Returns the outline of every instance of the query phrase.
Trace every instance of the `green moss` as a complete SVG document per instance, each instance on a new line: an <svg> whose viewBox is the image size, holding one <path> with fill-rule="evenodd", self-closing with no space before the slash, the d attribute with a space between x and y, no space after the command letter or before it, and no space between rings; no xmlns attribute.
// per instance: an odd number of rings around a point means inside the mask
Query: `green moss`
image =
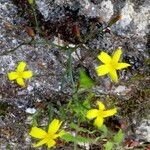
<svg viewBox="0 0 150 150"><path fill-rule="evenodd" d="M150 107L149 100L150 91L149 89L145 89L143 90L138 90L134 91L133 95L128 99L122 101L121 104L121 108L122 112L121 112L123 116L129 118L130 120L131 121L135 119L138 121L139 121L144 118L148 118L147 117L149 114Z"/></svg>
<svg viewBox="0 0 150 150"><path fill-rule="evenodd" d="M7 110L9 106L7 103L0 103L0 116L5 116L7 112Z"/></svg>

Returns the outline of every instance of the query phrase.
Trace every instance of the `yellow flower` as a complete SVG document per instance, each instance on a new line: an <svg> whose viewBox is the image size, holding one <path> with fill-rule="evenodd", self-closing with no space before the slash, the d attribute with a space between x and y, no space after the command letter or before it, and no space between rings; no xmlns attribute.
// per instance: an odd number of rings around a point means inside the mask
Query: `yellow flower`
<svg viewBox="0 0 150 150"><path fill-rule="evenodd" d="M26 63L24 62L20 62L18 66L17 65L17 69L16 72L12 72L8 73L8 76L9 80L16 80L17 83L21 86L25 86L25 83L23 79L27 78L31 78L32 76L32 71L24 71L25 67L26 67Z"/></svg>
<svg viewBox="0 0 150 150"><path fill-rule="evenodd" d="M97 102L99 109L92 109L87 112L86 116L88 119L92 119L96 118L94 121L94 125L98 127L101 127L103 125L104 119L104 118L114 115L116 112L117 114L117 112L116 108L108 110L105 110L105 107L103 103L99 101L97 101Z"/></svg>
<svg viewBox="0 0 150 150"><path fill-rule="evenodd" d="M32 128L29 134L33 137L37 138L42 139L42 140L38 142L38 143L33 146L35 148L40 146L44 144L47 144L48 148L50 148L54 146L56 144L55 139L57 139L57 138L62 136L62 134L63 136L65 132L64 130L60 131L57 135L56 133L59 129L62 123L63 122L58 121L60 120L54 119L49 125L48 132L46 132L43 130L39 128L35 127Z"/></svg>
<svg viewBox="0 0 150 150"><path fill-rule="evenodd" d="M122 52L122 51L123 50L119 49L117 50L116 51L112 57L110 57L107 53L103 52L102 52L98 55L98 59L102 61L104 64L100 66L99 65L96 69L96 73L97 71L98 76L102 76L106 74L109 74L111 79L112 79L112 81L116 82L118 81L118 77L116 69L117 70L119 70L125 68L132 65L128 64L129 63L120 63L118 62L121 56Z"/></svg>

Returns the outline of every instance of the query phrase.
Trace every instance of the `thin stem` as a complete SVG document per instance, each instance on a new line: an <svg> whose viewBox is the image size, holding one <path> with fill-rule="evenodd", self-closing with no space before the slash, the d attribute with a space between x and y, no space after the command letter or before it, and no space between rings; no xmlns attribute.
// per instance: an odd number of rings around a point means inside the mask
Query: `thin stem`
<svg viewBox="0 0 150 150"><path fill-rule="evenodd" d="M69 76L74 90L75 85L73 77L72 66L72 59L71 52L72 51L68 50L68 58L69 56L68 61L68 70Z"/></svg>
<svg viewBox="0 0 150 150"><path fill-rule="evenodd" d="M53 116L53 106L51 102L48 106L48 123L46 128L47 132L48 130L49 125L52 120Z"/></svg>
<svg viewBox="0 0 150 150"><path fill-rule="evenodd" d="M74 150L77 150L77 144L78 143L74 142ZM78 129L75 129L75 136L79 135L78 134ZM77 127L78 126L80 126L80 120L78 119Z"/></svg>
<svg viewBox="0 0 150 150"><path fill-rule="evenodd" d="M73 90L72 91L73 97L71 101L70 103L69 101L69 107L71 105L72 101L75 101L73 102L77 104L79 99L78 100L78 95L77 91L73 77L72 61L72 59L71 53L72 53L69 49L68 51L68 58L69 56L68 61L68 71L70 79L72 84L72 88ZM74 142L74 150L77 150L77 144L78 143ZM75 132L75 136L79 135L78 134L78 130L76 128ZM78 127L80 125L79 118L78 120Z"/></svg>
<svg viewBox="0 0 150 150"><path fill-rule="evenodd" d="M31 4L31 8L34 16L36 28L36 30L39 34L40 30L39 25L36 12L33 4Z"/></svg>
<svg viewBox="0 0 150 150"><path fill-rule="evenodd" d="M30 43L34 40L32 39L29 41L25 41L20 44L12 49L12 50L5 52L1 53L0 56L3 56L8 54L11 53L15 52L15 51L23 45L31 44Z"/></svg>

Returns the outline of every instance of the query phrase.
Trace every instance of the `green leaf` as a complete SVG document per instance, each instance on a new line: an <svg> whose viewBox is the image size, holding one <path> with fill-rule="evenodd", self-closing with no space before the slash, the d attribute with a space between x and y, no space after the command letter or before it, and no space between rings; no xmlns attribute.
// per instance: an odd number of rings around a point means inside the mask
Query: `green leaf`
<svg viewBox="0 0 150 150"><path fill-rule="evenodd" d="M130 77L131 80L140 80L144 79L144 76L143 75L138 73L138 74L133 75L135 76Z"/></svg>
<svg viewBox="0 0 150 150"><path fill-rule="evenodd" d="M104 144L105 150L112 150L114 144L111 142L107 141L107 142L108 143Z"/></svg>
<svg viewBox="0 0 150 150"><path fill-rule="evenodd" d="M150 65L150 58L149 58L145 60L145 63L148 65Z"/></svg>
<svg viewBox="0 0 150 150"><path fill-rule="evenodd" d="M68 133L66 134L64 134L61 138L67 142L71 142L80 143L78 142L86 143L93 142L96 140L89 138L82 137L80 136L76 136L76 137Z"/></svg>
<svg viewBox="0 0 150 150"><path fill-rule="evenodd" d="M59 107L59 115L62 120L65 120L67 116L66 107L67 106L63 106Z"/></svg>
<svg viewBox="0 0 150 150"><path fill-rule="evenodd" d="M75 113L75 117L76 116L81 119L79 120L82 122L86 121L87 117L86 119L86 115L85 115L88 109L84 106L83 105L81 102L79 102L73 106L72 109Z"/></svg>
<svg viewBox="0 0 150 150"><path fill-rule="evenodd" d="M124 134L121 129L120 129L116 135L115 135L113 139L115 143L121 143L124 137Z"/></svg>
<svg viewBox="0 0 150 150"><path fill-rule="evenodd" d="M28 0L29 4L33 4L34 0Z"/></svg>
<svg viewBox="0 0 150 150"><path fill-rule="evenodd" d="M105 127L107 126L103 124L99 129L101 130L99 131L102 131L105 136L107 135L108 131L107 127Z"/></svg>
<svg viewBox="0 0 150 150"><path fill-rule="evenodd" d="M90 93L85 100L84 99L83 106L84 106L89 109L91 108L90 102L91 100L95 95L95 93Z"/></svg>
<svg viewBox="0 0 150 150"><path fill-rule="evenodd" d="M33 126L38 126L38 122L37 121L38 119L41 115L42 111L41 110L37 110L37 111L32 117L32 126L35 127Z"/></svg>
<svg viewBox="0 0 150 150"><path fill-rule="evenodd" d="M87 143L94 142L95 140L96 139L87 138L79 136L76 137L78 142Z"/></svg>
<svg viewBox="0 0 150 150"><path fill-rule="evenodd" d="M70 141L74 142L75 141L75 137L70 134L67 133L62 136L60 137L67 142L72 142Z"/></svg>
<svg viewBox="0 0 150 150"><path fill-rule="evenodd" d="M80 127L76 124L72 122L69 126L71 126L69 127L78 131L78 132L82 132L92 134L98 131L95 130L91 131L85 128Z"/></svg>
<svg viewBox="0 0 150 150"><path fill-rule="evenodd" d="M80 69L80 88L91 88L95 83L89 76L84 69Z"/></svg>

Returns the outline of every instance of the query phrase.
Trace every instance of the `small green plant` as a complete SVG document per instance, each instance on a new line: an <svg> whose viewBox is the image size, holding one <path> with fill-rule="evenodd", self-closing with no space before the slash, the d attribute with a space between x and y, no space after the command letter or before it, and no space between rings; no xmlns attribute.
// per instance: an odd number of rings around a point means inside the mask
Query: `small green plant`
<svg viewBox="0 0 150 150"><path fill-rule="evenodd" d="M32 117L32 127L29 135L34 138L41 139L38 143L33 145L34 149L35 148L42 146L46 144L48 148L53 148L51 147L57 146L58 141L61 140L64 145L69 143L73 143L74 150L77 150L79 145L82 143L95 144L99 144L106 150L110 150L116 147L121 147L121 143L124 137L123 131L120 128L117 133L112 131L105 124L105 118L117 115L118 110L116 106L108 101L109 95L105 97L105 105L103 104L104 99L100 101L93 89L96 87L96 83L82 67L78 72L79 76L74 80L74 71L72 66L73 60L72 53L75 52L78 48L82 48L88 51L91 49L87 47L86 48L85 43L96 34L91 30L92 34L90 34L84 39L80 36L80 32L78 31L76 36L80 39L81 43L76 45L73 47L69 47L69 45L59 46L61 45L53 43L49 40L42 38L39 41L34 38L35 34L32 30L28 29L32 38L30 41L26 41L12 50L6 54L13 52L21 46L27 44L31 44L35 45L39 44L46 45L53 47L57 47L67 54L67 61L63 65L67 67L64 74L64 78L67 77L70 83L70 98L65 100L68 103L57 105L57 115L53 112L54 106L49 103L47 108L48 116L48 126L46 130L40 129L38 120L43 112L40 108ZM105 63L95 68L96 72L98 76L102 76L108 74L113 82L117 82L118 80L117 70L127 68L131 64L119 62L122 53L122 49L117 49L112 57L106 53L102 52L98 55L98 59ZM26 84L24 80L32 77L33 75L32 71L24 71L26 64L25 62L20 62L17 67L16 72L12 72L8 73L9 80L16 80L17 84L21 86L25 86ZM35 0L27 0L30 5L35 22L35 29L36 33L40 33L39 25L36 10ZM114 18L109 22L107 27L111 26L120 19L119 15L118 17ZM98 32L103 32L104 29L102 29ZM91 123L92 118L94 123ZM96 103L99 107L97 109ZM60 118L56 119L53 118Z"/></svg>
<svg viewBox="0 0 150 150"><path fill-rule="evenodd" d="M89 144L101 142L104 138L108 140L102 145L106 150L110 150L117 146L119 147L123 139L124 135L122 131L123 130L119 130L117 134L116 134L106 128L104 118L112 116L118 112L116 108L106 110L106 108L102 101L95 100L96 93L93 92L92 89L97 83L88 75L84 69L80 69L79 74L79 78L78 82L75 82L73 76L72 61L72 57L71 55L73 51L68 50L68 54L67 69L67 74L72 84L71 89L72 87L72 97L64 106L60 106L58 116L60 120L55 119L50 123L54 116L54 113L52 116L52 109L53 109L52 105L49 105L48 110L49 118L47 132L38 127L38 122L37 118L41 115L42 111L40 110L33 116L32 121L33 126L29 134L33 137L41 139L42 140L33 146L35 148L41 146L45 144L50 148L56 145L58 137L67 143L72 141L74 144L74 150L77 150L78 144L83 143L89 143ZM123 68L131 65L124 63L118 63L118 61L122 52L121 50L117 50L111 59L107 53L102 52L98 57L101 61L105 63L105 65L100 66L96 68L98 75L101 75L105 73L109 71L109 75L112 71L116 72L116 70L114 69ZM17 68L16 72L12 72L8 73L9 80L16 80L20 86L25 86L24 78L32 78L32 71L24 71L26 64L25 62L20 62ZM57 132L62 124L62 120L64 123L64 129L58 133ZM113 81L117 81L118 78L115 74L115 77L111 75ZM93 108L92 102L95 107L95 101L99 108ZM90 119L94 119L94 126L92 126Z"/></svg>
<svg viewBox="0 0 150 150"><path fill-rule="evenodd" d="M39 128L35 127L33 127L30 133L31 136L38 138L42 138L43 140L35 145L33 146L35 147L42 146L40 145L47 144L49 148L56 145L55 137L60 137L60 139L67 143L70 142L74 143L74 150L77 150L78 144L83 143L89 143L87 144L98 143L104 140L102 139L106 139L108 140L104 143L103 144L103 148L104 146L105 150L110 150L117 146L118 147L120 146L122 141L124 137L124 135L121 129L116 133L108 129L105 125L104 118L115 115L117 113L117 109L115 108L107 110L106 110L105 106L101 101L97 100L98 109L94 108L92 108L91 103L95 98L96 94L90 91L85 94L83 99L80 95L82 95L88 89L92 89L92 88L95 84L95 82L90 78L83 68L80 72L79 85L75 83L72 77L72 76L71 76L71 80L74 84L72 86L73 90L72 97L73 98L68 101L69 103L59 108L59 113L58 115L63 122L64 123L62 127L64 130L59 133L64 133L58 136L52 136L52 134L48 132L49 133L47 133ZM92 126L91 121L90 123L89 119L93 119L96 118L94 121L94 126ZM71 72L69 74L72 75L72 70L73 69L69 68ZM42 137L39 137L41 133L44 134ZM48 129L48 131L51 126L51 124L50 124ZM69 63L67 64L71 67ZM55 131L57 130L52 129ZM49 141L50 143L47 142Z"/></svg>
<svg viewBox="0 0 150 150"><path fill-rule="evenodd" d="M104 143L105 150L113 150L111 149L115 148L121 149L122 147L119 145L122 143L124 136L124 134L121 129L116 133L118 134L115 134L111 140L112 141L107 141L105 145Z"/></svg>

